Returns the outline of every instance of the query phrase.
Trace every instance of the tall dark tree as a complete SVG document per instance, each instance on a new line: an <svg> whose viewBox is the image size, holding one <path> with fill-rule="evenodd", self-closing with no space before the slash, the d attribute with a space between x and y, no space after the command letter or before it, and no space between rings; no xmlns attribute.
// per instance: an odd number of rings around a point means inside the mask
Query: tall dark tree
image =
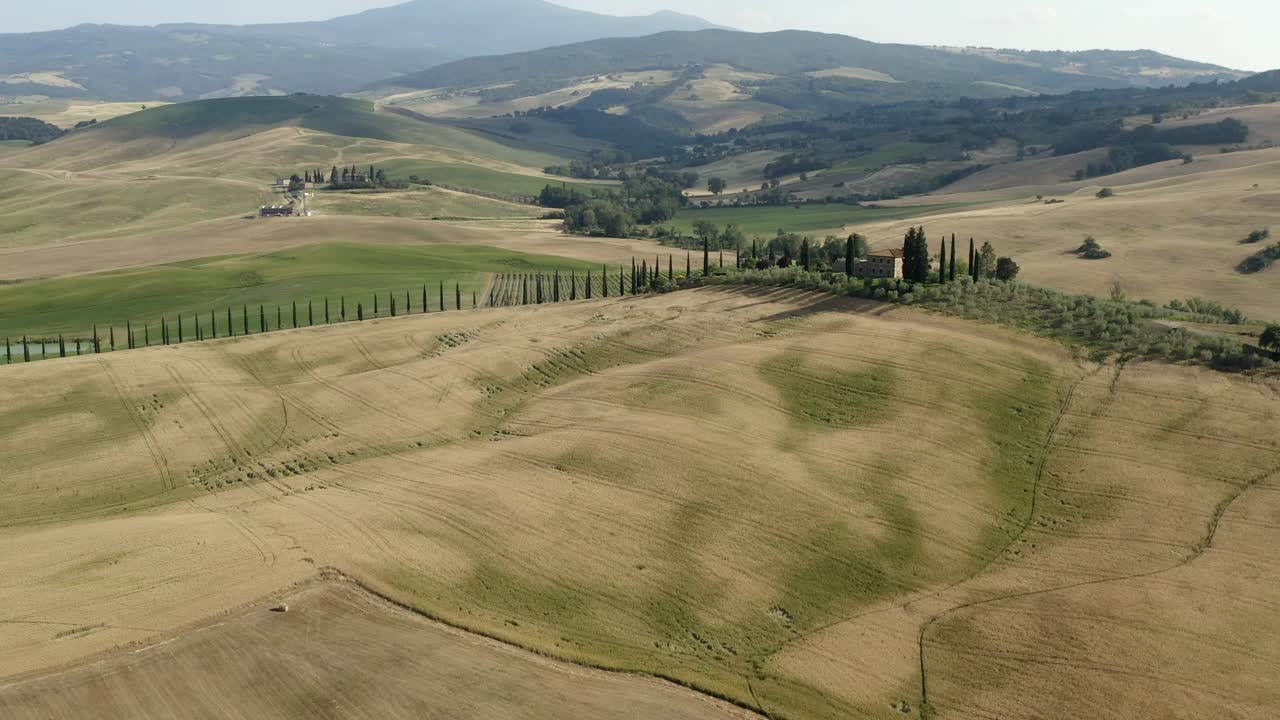
<svg viewBox="0 0 1280 720"><path fill-rule="evenodd" d="M801 263L804 270L808 272L812 270L810 255L810 241L808 237L806 237L802 240L801 249Z"/></svg>
<svg viewBox="0 0 1280 720"><path fill-rule="evenodd" d="M447 309L445 298L445 294L443 281L441 280L439 284L439 305L442 312Z"/></svg>
<svg viewBox="0 0 1280 720"><path fill-rule="evenodd" d="M1016 280L1020 269L1017 263L1011 257L1001 257L997 260L995 274L996 278L1005 282L1011 282Z"/></svg>
<svg viewBox="0 0 1280 720"><path fill-rule="evenodd" d="M243 304L242 309L243 332L244 336L250 334L250 330L249 321L247 310L247 304Z"/></svg>
<svg viewBox="0 0 1280 720"><path fill-rule="evenodd" d="M703 276L705 277L710 275L709 246L709 241L705 236L703 239Z"/></svg>
<svg viewBox="0 0 1280 720"><path fill-rule="evenodd" d="M210 313L210 319L211 321L210 326L213 340L218 338L216 323L216 313L211 310Z"/></svg>
<svg viewBox="0 0 1280 720"><path fill-rule="evenodd" d="M953 233L951 240L949 274L949 281L953 283L956 279L956 266L957 262L956 241L956 237Z"/></svg>
<svg viewBox="0 0 1280 720"><path fill-rule="evenodd" d="M260 305L260 333L265 333L267 329L266 324L265 308L264 305Z"/></svg>
<svg viewBox="0 0 1280 720"><path fill-rule="evenodd" d="M607 264L602 267L602 272L601 291L602 297L607 298L609 297L609 282Z"/></svg>
<svg viewBox="0 0 1280 720"><path fill-rule="evenodd" d="M847 238L846 244L845 261L845 272L846 276L851 278L853 275L854 251L855 251L854 245L855 243L853 234Z"/></svg>
<svg viewBox="0 0 1280 720"><path fill-rule="evenodd" d="M586 274L585 287L585 298L589 300L593 299L592 274L589 269Z"/></svg>
<svg viewBox="0 0 1280 720"><path fill-rule="evenodd" d="M977 279L976 257L975 253L974 238L971 237L969 243L968 260L969 274L971 278L976 281Z"/></svg>
<svg viewBox="0 0 1280 720"><path fill-rule="evenodd" d="M673 265L673 257L669 253L668 260L668 281L673 287L675 282L674 278Z"/></svg>
<svg viewBox="0 0 1280 720"><path fill-rule="evenodd" d="M291 327L296 329L298 326L298 319L297 302L292 300L292 318Z"/></svg>
<svg viewBox="0 0 1280 720"><path fill-rule="evenodd" d="M685 277L688 278L692 276L691 267L691 251L687 250L686 257L686 273Z"/></svg>
<svg viewBox="0 0 1280 720"><path fill-rule="evenodd" d="M429 312L429 306L428 291L426 283L422 287L422 305L424 314Z"/></svg>
<svg viewBox="0 0 1280 720"><path fill-rule="evenodd" d="M947 282L946 276L947 274L947 262L946 241L945 237L941 240L938 259L939 261L938 282L942 284Z"/></svg>
<svg viewBox="0 0 1280 720"><path fill-rule="evenodd" d="M455 310L461 310L461 299L460 282L455 282Z"/></svg>
<svg viewBox="0 0 1280 720"><path fill-rule="evenodd" d="M129 350L135 349L134 336L131 325L131 321L127 321L126 324L127 342L127 346Z"/></svg>

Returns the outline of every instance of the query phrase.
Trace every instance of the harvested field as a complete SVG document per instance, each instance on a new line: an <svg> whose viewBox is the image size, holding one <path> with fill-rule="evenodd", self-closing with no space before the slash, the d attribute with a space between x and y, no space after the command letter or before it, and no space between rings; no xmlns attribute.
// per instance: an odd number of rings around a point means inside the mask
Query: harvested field
<svg viewBox="0 0 1280 720"><path fill-rule="evenodd" d="M429 621L382 600L337 577L285 595L282 606L270 603L163 641L38 680L0 687L0 714L10 720L62 719L123 720L127 718L404 718L445 717L472 720L504 720L508 718L670 718L676 720L705 720L753 717L750 713L679 687L651 679L600 672L553 661ZM174 694L174 677L199 678Z"/></svg>
<svg viewBox="0 0 1280 720"><path fill-rule="evenodd" d="M0 368L0 393L11 401L0 421L0 543L0 678L0 707L58 713L47 672L113 649L177 637L171 644L69 670L78 692L110 694L122 685L105 667L188 680L195 698L230 697L263 665L266 690L217 715L311 717L308 688L340 676L336 692L370 698L372 716L354 701L325 718L465 713L452 698L420 695L377 668L419 660L386 653L387 624L420 622L345 609L366 601L318 589L275 617L258 611L196 633L183 629L281 592L329 567L432 617L573 662L664 676L779 717L919 717L926 696L934 717L1050 717L1070 707L1089 717L1130 718L1152 707L1187 716L1267 717L1277 698L1268 673L1278 663L1276 595L1270 552L1280 537L1270 497L1280 464L1277 386L1184 367L1090 365L1050 342L902 308L797 292L709 289L658 296L403 318ZM464 699L482 718L524 701L530 687L570 687L509 652ZM608 716L592 699L639 691L622 679L591 675L563 692L573 714ZM649 717L723 717L718 705L689 711L685 694L655 685ZM486 661L451 650L422 692L434 693ZM340 670L325 640L373 637L357 646L370 665ZM186 704L140 680L139 701L159 714L190 712ZM227 648L227 672L207 675L199 647ZM319 639L303 646L272 642L275 622Z"/></svg>

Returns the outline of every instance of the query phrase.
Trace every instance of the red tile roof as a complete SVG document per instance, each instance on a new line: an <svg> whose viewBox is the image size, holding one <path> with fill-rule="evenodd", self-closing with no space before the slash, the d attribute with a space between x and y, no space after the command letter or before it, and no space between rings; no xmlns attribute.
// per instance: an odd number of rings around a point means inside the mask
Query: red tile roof
<svg viewBox="0 0 1280 720"><path fill-rule="evenodd" d="M868 254L871 256L883 257L904 258L904 251L900 248L891 248L893 249L876 250Z"/></svg>

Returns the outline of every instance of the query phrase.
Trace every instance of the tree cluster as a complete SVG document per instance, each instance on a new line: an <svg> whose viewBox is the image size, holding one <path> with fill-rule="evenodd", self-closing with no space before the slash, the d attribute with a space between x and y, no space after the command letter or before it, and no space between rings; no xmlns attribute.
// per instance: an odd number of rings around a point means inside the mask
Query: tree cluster
<svg viewBox="0 0 1280 720"><path fill-rule="evenodd" d="M593 190L590 194L565 186L547 185L539 195L538 202L545 207L562 209L564 213L564 229L569 233L623 237L631 235L639 225L652 225L672 220L687 201L677 180L652 169L642 175L627 176L620 191L613 188Z"/></svg>
<svg viewBox="0 0 1280 720"><path fill-rule="evenodd" d="M38 119L27 117L0 117L0 141L28 141L34 144L42 144L62 136L63 132L60 128Z"/></svg>

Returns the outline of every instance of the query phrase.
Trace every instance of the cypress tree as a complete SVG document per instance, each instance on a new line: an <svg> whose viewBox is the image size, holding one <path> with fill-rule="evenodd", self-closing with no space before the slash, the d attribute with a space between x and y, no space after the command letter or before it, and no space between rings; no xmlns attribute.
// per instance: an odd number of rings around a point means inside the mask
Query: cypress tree
<svg viewBox="0 0 1280 720"><path fill-rule="evenodd" d="M560 278L558 273L558 269L554 270L553 291L553 302L558 303L560 302Z"/></svg>
<svg viewBox="0 0 1280 720"><path fill-rule="evenodd" d="M609 297L609 280L607 266L605 264L602 268L602 274L601 289L602 297L607 298Z"/></svg>
<svg viewBox="0 0 1280 720"><path fill-rule="evenodd" d="M12 349L9 338L5 337L6 359L7 357L6 364L12 364Z"/></svg>
<svg viewBox="0 0 1280 720"><path fill-rule="evenodd" d="M758 258L758 240L753 237L752 241L751 258L753 265Z"/></svg>
<svg viewBox="0 0 1280 720"><path fill-rule="evenodd" d="M444 287L442 279L439 283L439 303L441 311L445 311L447 309L445 300Z"/></svg>
<svg viewBox="0 0 1280 720"><path fill-rule="evenodd" d="M265 317L265 306L260 303L260 334L265 333L267 329Z"/></svg>
<svg viewBox="0 0 1280 720"><path fill-rule="evenodd" d="M939 254L939 261L938 282L943 285L946 281L947 256L946 253L946 242L945 236L941 242Z"/></svg>
<svg viewBox="0 0 1280 720"><path fill-rule="evenodd" d="M60 358L66 358L66 349L64 339L61 333L59 336L59 354Z"/></svg>
<svg viewBox="0 0 1280 720"><path fill-rule="evenodd" d="M637 288L637 267L634 255L631 260L631 269L630 280L631 294L635 296Z"/></svg>
<svg viewBox="0 0 1280 720"><path fill-rule="evenodd" d="M956 278L956 266L957 262L956 253L956 237L954 233L951 240L951 250L949 270L949 281L954 282Z"/></svg>
<svg viewBox="0 0 1280 720"><path fill-rule="evenodd" d="M93 339L94 353L98 355L101 351L100 337L97 331L96 323L93 327ZM25 343L25 335L24 337L24 345Z"/></svg>
<svg viewBox="0 0 1280 720"><path fill-rule="evenodd" d="M585 296L587 300L592 300L592 274L590 270L586 273Z"/></svg>
<svg viewBox="0 0 1280 720"><path fill-rule="evenodd" d="M340 296L340 318L344 323L346 319L345 300L345 296ZM424 287L424 294L425 292L425 285Z"/></svg>
<svg viewBox="0 0 1280 720"><path fill-rule="evenodd" d="M807 272L811 271L810 250L810 243L808 237L805 237L802 242L801 251L801 260L803 269Z"/></svg>
<svg viewBox="0 0 1280 720"><path fill-rule="evenodd" d="M181 312L178 317L178 344L182 344L184 341L184 326Z"/></svg>
<svg viewBox="0 0 1280 720"><path fill-rule="evenodd" d="M460 286L460 282L456 282L455 287L455 310L461 310L461 301Z"/></svg>
<svg viewBox="0 0 1280 720"><path fill-rule="evenodd" d="M705 277L710 274L709 249L709 239L704 237L703 242L703 276Z"/></svg>
<svg viewBox="0 0 1280 720"><path fill-rule="evenodd" d="M852 234L847 238L846 245L845 272L846 276L851 278L853 274L854 236Z"/></svg>
<svg viewBox="0 0 1280 720"><path fill-rule="evenodd" d="M292 301L292 321L291 326L296 329L298 326L298 318L297 305L296 301Z"/></svg>
<svg viewBox="0 0 1280 720"><path fill-rule="evenodd" d="M110 350L114 352L116 348L115 347L114 328L113 326L109 328L109 346Z"/></svg>
<svg viewBox="0 0 1280 720"><path fill-rule="evenodd" d="M405 298L404 311L406 315L412 314L410 290L405 290ZM326 297L326 324L328 324L327 299Z"/></svg>
<svg viewBox="0 0 1280 720"><path fill-rule="evenodd" d="M391 315L393 318L397 316L397 308L395 303L395 299L394 295L389 293L389 306Z"/></svg>
<svg viewBox="0 0 1280 720"><path fill-rule="evenodd" d="M722 248L718 251L718 266L723 269L724 266L724 252Z"/></svg>
<svg viewBox="0 0 1280 720"><path fill-rule="evenodd" d="M358 303L357 312L358 317L358 321L363 321L363 308L362 303Z"/></svg>
<svg viewBox="0 0 1280 720"><path fill-rule="evenodd" d="M641 269L641 285L642 289L647 289L649 285L649 273L647 264L647 260L642 262Z"/></svg>
<svg viewBox="0 0 1280 720"><path fill-rule="evenodd" d="M162 315L161 322L161 342L162 346L166 346L169 344L167 324L167 319Z"/></svg>
<svg viewBox="0 0 1280 720"><path fill-rule="evenodd" d="M623 265L619 267L619 296L623 298L626 294L625 277Z"/></svg>
<svg viewBox="0 0 1280 720"><path fill-rule="evenodd" d="M528 285L525 277L522 273L520 277L521 289L521 305L527 305L529 300L528 293Z"/></svg>
<svg viewBox="0 0 1280 720"><path fill-rule="evenodd" d="M216 339L218 338L216 326L216 315L215 311L211 310L210 314L211 324L211 328L212 338Z"/></svg>
<svg viewBox="0 0 1280 720"><path fill-rule="evenodd" d="M331 323L330 316L330 307L328 299L326 295L324 302L324 311L325 323L326 325Z"/></svg>
<svg viewBox="0 0 1280 720"><path fill-rule="evenodd" d="M424 282L422 289L422 305L424 314L429 313L429 308L428 291L427 286Z"/></svg>
<svg viewBox="0 0 1280 720"><path fill-rule="evenodd" d="M150 347L149 336L149 325L144 325L144 342L146 347ZM95 343L96 345L96 338Z"/></svg>
<svg viewBox="0 0 1280 720"><path fill-rule="evenodd" d="M475 292L474 288L472 293L473 305L473 309L476 309L478 307L476 290Z"/></svg>
<svg viewBox="0 0 1280 720"><path fill-rule="evenodd" d="M571 273L570 278L570 301L577 301L577 279L576 273Z"/></svg>
<svg viewBox="0 0 1280 720"><path fill-rule="evenodd" d="M75 340L76 348L76 355L77 357L81 355L81 338L76 336ZM6 351L9 355L9 363L12 360L11 355L11 351L8 346L8 340L6 337Z"/></svg>
<svg viewBox="0 0 1280 720"><path fill-rule="evenodd" d="M135 349L134 344L134 335L131 328L131 321L126 321L127 341L127 346L129 350Z"/></svg>
<svg viewBox="0 0 1280 720"><path fill-rule="evenodd" d="M976 281L975 256L974 239L971 237L969 245L968 260L969 276Z"/></svg>
<svg viewBox="0 0 1280 720"><path fill-rule="evenodd" d="M373 297L373 317L376 318L379 312L379 308L377 294L375 293Z"/></svg>
<svg viewBox="0 0 1280 720"><path fill-rule="evenodd" d="M243 324L243 334L246 335L250 334L249 323L247 311L247 304L242 306Z"/></svg>
<svg viewBox="0 0 1280 720"><path fill-rule="evenodd" d="M668 267L667 278L669 283L674 286L673 257L669 253L668 260Z"/></svg>
<svg viewBox="0 0 1280 720"><path fill-rule="evenodd" d="M32 361L31 360L27 338L24 334L22 341L24 363L28 363Z"/></svg>
<svg viewBox="0 0 1280 720"><path fill-rule="evenodd" d="M691 269L691 251L687 250L686 259L686 278L691 277L692 274Z"/></svg>

